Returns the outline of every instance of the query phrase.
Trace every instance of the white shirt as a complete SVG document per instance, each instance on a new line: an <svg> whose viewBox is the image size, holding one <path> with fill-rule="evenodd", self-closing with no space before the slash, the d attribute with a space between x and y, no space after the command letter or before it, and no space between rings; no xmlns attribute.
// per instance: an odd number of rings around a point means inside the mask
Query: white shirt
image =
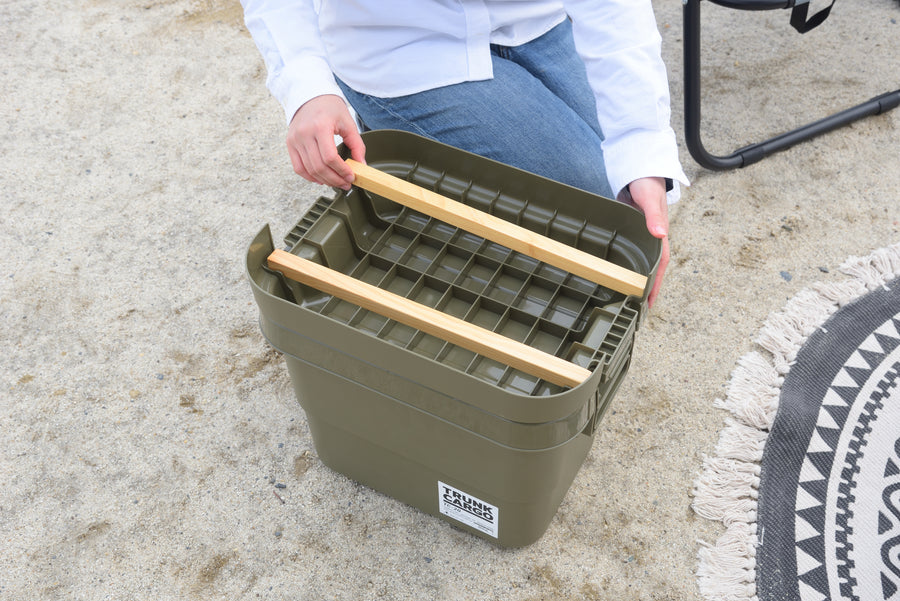
<svg viewBox="0 0 900 601"><path fill-rule="evenodd" d="M587 69L588 78L596 99L599 121L605 136L603 148L609 182L616 195L633 180L650 176L665 177L688 184L678 159L675 134L670 125L669 91L665 67L660 56L661 40L649 0L417 0L406 2L392 0L241 0L248 28L267 65L267 87L283 107L288 123L298 108L314 97L325 94L343 95L334 80L334 74L358 92L381 97L396 97L456 83L492 78L491 44L517 46L539 37L570 16L573 22L576 48ZM671 203L678 198L678 185L668 196Z"/></svg>

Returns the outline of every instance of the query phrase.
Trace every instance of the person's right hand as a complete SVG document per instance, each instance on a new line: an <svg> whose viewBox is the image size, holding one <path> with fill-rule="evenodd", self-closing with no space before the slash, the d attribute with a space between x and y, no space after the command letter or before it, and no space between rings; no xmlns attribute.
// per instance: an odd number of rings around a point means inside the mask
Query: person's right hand
<svg viewBox="0 0 900 601"><path fill-rule="evenodd" d="M340 135L345 145L350 149L352 158L360 163L365 163L365 146L354 121L343 99L336 95L317 96L303 104L294 115L290 123L286 142L294 171L304 178L312 182L349 190L354 179L354 173L338 154L333 136Z"/></svg>

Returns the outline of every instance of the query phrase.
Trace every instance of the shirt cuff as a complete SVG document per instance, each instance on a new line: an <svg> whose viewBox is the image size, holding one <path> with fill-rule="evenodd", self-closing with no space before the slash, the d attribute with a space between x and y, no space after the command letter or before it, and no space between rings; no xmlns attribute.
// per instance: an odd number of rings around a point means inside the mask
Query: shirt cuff
<svg viewBox="0 0 900 601"><path fill-rule="evenodd" d="M670 127L662 131L633 130L613 139L607 139L603 141L604 160L610 185L616 197L634 180L645 177L662 177L673 182L670 190L667 184L667 199L670 205L680 199L680 190L679 183L689 186L689 182L677 157L677 146L674 132Z"/></svg>
<svg viewBox="0 0 900 601"><path fill-rule="evenodd" d="M297 59L286 65L276 74L271 77L268 86L273 95L283 107L287 123L289 124L297 110L308 101L318 96L332 94L339 96L346 103L346 99L336 82L329 66L325 61L317 57L306 57Z"/></svg>

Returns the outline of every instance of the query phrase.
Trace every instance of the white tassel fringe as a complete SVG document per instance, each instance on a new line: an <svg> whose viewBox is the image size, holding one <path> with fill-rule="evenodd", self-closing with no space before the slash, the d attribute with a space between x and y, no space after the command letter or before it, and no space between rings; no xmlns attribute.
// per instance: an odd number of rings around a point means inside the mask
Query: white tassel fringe
<svg viewBox="0 0 900 601"><path fill-rule="evenodd" d="M715 450L716 457L704 457L703 465L694 485L692 509L702 518L723 522L726 532L712 545L701 541L698 553L698 585L702 596L709 601L756 601L756 509L763 447L776 415L782 383L803 344L839 308L900 276L900 244L896 244L863 257L851 257L839 269L851 279L835 283L820 283L800 292L785 305L784 309L768 318L755 341L763 352L752 351L740 359L730 378L725 399L716 399L713 406L728 410L732 417L727 417Z"/></svg>

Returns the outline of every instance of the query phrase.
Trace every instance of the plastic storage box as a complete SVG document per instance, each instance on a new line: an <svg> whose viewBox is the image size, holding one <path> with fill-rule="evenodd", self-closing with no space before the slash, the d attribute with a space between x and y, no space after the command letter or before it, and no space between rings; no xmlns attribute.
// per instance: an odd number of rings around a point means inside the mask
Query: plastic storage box
<svg viewBox="0 0 900 601"><path fill-rule="evenodd" d="M364 134L369 165L649 277L643 297L623 295L357 188L319 199L285 238L285 250L590 369L590 376L574 389L552 384L292 280L265 266L274 246L268 225L250 243L246 263L265 338L284 355L298 400L305 411L319 458L332 469L499 545L516 548L536 541L545 531L590 449L595 429L627 371L637 328L659 260L660 242L647 232L641 212L627 206L405 132L375 131Z"/></svg>

